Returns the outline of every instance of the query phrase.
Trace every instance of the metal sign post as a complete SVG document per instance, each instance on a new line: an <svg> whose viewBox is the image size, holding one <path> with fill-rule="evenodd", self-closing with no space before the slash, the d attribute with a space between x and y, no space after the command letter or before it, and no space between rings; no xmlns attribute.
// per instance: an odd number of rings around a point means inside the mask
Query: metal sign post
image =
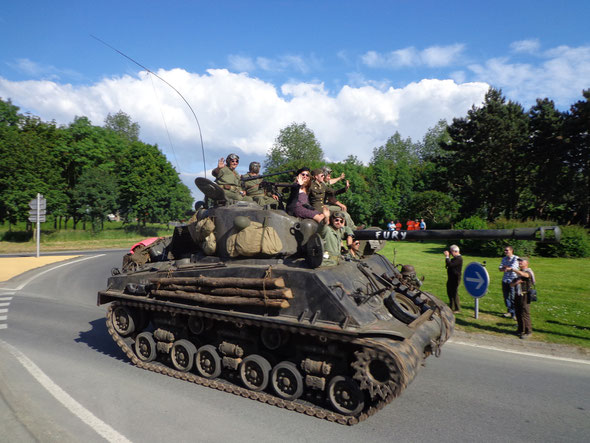
<svg viewBox="0 0 590 443"><path fill-rule="evenodd" d="M476 262L472 262L467 265L463 274L463 282L466 290L475 300L475 318L478 319L479 303L479 298L483 297L488 291L490 280L489 275L484 265Z"/></svg>
<svg viewBox="0 0 590 443"><path fill-rule="evenodd" d="M30 211L29 216L29 221L35 223L36 223L36 257L40 257L40 223L46 221L46 200L41 193L37 193L37 197L29 202Z"/></svg>

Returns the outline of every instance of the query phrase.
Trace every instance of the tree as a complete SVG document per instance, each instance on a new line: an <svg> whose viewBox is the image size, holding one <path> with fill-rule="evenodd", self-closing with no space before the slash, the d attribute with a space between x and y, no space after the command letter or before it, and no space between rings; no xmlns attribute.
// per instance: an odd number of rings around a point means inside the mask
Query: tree
<svg viewBox="0 0 590 443"><path fill-rule="evenodd" d="M419 218L425 218L431 224L447 224L453 221L458 214L459 204L453 200L453 198L446 194L438 191L425 191L414 194L410 206L411 212Z"/></svg>
<svg viewBox="0 0 590 443"><path fill-rule="evenodd" d="M570 185L572 178L572 171L567 161L569 145L564 140L564 129L565 115L554 108L554 102L546 98L542 100L537 98L536 104L529 110L530 138L526 151L526 162L532 166L531 175L524 175L521 179L521 184L530 188L530 199L521 199L521 217L529 215L535 218L560 217L566 197L570 190ZM522 207L528 202L528 207Z"/></svg>
<svg viewBox="0 0 590 443"><path fill-rule="evenodd" d="M74 201L81 218L87 216L91 219L93 230L96 231L103 228L104 221L110 213L116 212L117 208L118 193L117 180L115 176L109 172L97 167L86 168L74 190Z"/></svg>
<svg viewBox="0 0 590 443"><path fill-rule="evenodd" d="M580 222L586 226L590 226L590 88L582 92L584 99L577 102L572 106L566 118L565 127L565 133L568 146L568 153L566 161L572 173L572 180L569 186L571 193L570 217L567 222Z"/></svg>
<svg viewBox="0 0 590 443"><path fill-rule="evenodd" d="M409 203L412 198L415 178L414 171L419 162L417 148L412 142L410 138L403 140L397 131L393 136L388 139L386 144L373 150L373 155L368 173L371 185L371 199L373 207L373 221L381 225L393 218L416 217L410 213Z"/></svg>
<svg viewBox="0 0 590 443"><path fill-rule="evenodd" d="M114 115L109 113L105 119L105 123L104 128L113 131L129 142L139 141L139 135L140 127L138 123L132 121L130 116L121 110Z"/></svg>
<svg viewBox="0 0 590 443"><path fill-rule="evenodd" d="M500 90L491 88L486 94L483 106L479 108L473 107L465 118L455 119L449 127L450 142L442 147L452 155L441 158L440 163L447 173L446 177L448 191L461 203L461 211L463 216L482 215L491 221L502 215L509 218L517 214L518 205L521 189L517 184L526 179L531 167L524 161L525 151L529 138L528 119L521 106L512 102L507 103Z"/></svg>
<svg viewBox="0 0 590 443"><path fill-rule="evenodd" d="M312 130L307 127L305 122L301 124L294 123L280 130L273 146L266 155L264 166L267 173L278 172L291 169L296 169L306 166L312 168L321 166L324 161L324 154Z"/></svg>

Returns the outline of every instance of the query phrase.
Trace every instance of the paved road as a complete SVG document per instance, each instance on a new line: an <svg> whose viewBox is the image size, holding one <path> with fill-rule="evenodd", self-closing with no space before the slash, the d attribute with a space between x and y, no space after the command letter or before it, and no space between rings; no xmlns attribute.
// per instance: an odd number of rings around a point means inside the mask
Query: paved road
<svg viewBox="0 0 590 443"><path fill-rule="evenodd" d="M587 441L590 430L590 365L501 352L450 343L446 345L440 358L429 358L426 365L402 396L378 414L357 426L345 427L135 368L126 359L111 340L104 323L104 307L96 307L96 292L104 287L111 268L120 264L121 252L83 256L49 272L51 267L33 271L0 286L0 328L0 371L0 431L3 441L141 441L149 442L172 441L397 441L401 442L442 441L498 442L511 441Z"/></svg>

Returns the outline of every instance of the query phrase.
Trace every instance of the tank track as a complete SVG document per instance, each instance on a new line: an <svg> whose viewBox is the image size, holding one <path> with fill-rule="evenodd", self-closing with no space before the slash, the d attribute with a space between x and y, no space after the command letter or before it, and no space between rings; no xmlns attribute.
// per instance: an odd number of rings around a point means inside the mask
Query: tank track
<svg viewBox="0 0 590 443"><path fill-rule="evenodd" d="M292 333L312 335L324 340L333 340L363 346L363 355L367 352L378 352L402 356L399 363L402 382L395 390L387 389L379 393L380 398L368 406L357 415L351 416L342 414L301 400L286 400L266 392L260 391L254 391L222 379L208 379L190 372L182 372L158 362L145 362L139 359L130 345L125 342L126 338L119 335L112 324L112 311L117 306L124 306L173 314L195 315L194 311L173 307L147 304L124 300L118 300L110 304L107 311L106 321L107 329L112 338L134 365L147 370L240 396L281 408L344 425L354 425L369 418L388 404L399 395L414 377L415 373L421 362L422 358L413 347L403 342L396 342L396 350L381 342L368 338L356 338L338 334L323 333L316 331L303 331L298 328L290 326L274 326ZM226 315L206 313L199 313L202 317L235 323L237 319ZM270 324L252 320L239 320L245 325L268 327Z"/></svg>

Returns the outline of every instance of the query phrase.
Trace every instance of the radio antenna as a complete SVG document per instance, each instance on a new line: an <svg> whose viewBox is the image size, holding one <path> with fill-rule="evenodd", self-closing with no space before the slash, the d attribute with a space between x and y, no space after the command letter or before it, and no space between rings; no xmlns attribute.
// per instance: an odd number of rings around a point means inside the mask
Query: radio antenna
<svg viewBox="0 0 590 443"><path fill-rule="evenodd" d="M189 103L181 93L172 85L167 81L155 73L151 70L116 48L97 37L91 34L90 35L91 37L118 53L143 69L163 82L174 90L182 99L186 104L190 110L197 124L199 132L201 146L202 152L203 164L203 168L204 177L207 178L206 169L205 154L202 133L200 125L197 117L193 109Z"/></svg>

